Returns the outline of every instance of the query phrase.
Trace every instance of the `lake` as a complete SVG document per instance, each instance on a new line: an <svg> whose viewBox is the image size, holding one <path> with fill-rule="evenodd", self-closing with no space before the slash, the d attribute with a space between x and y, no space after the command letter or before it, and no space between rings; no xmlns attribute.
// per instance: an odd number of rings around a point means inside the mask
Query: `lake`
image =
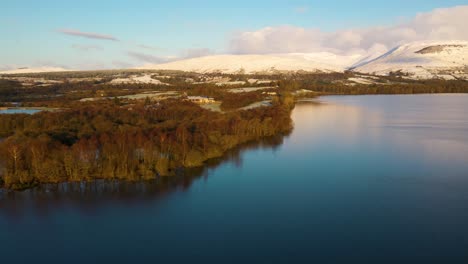
<svg viewBox="0 0 468 264"><path fill-rule="evenodd" d="M158 184L150 183L129 184L119 183L104 183L52 186L21 193L0 194L0 249L2 263L26 262L31 263L242 263L468 263L468 95L376 95L372 96L330 96L298 104L293 113L295 128L291 135L256 144L246 145L204 169L199 169L189 175Z"/></svg>
<svg viewBox="0 0 468 264"><path fill-rule="evenodd" d="M0 114L34 114L43 110L38 109L30 108L9 108L7 109L0 109Z"/></svg>

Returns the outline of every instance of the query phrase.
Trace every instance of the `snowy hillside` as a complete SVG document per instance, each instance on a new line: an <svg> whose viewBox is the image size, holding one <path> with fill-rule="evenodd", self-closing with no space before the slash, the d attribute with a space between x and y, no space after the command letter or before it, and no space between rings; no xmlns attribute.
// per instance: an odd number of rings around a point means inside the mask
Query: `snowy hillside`
<svg viewBox="0 0 468 264"><path fill-rule="evenodd" d="M354 67L353 70L359 72L380 75L387 75L392 72L401 72L408 75L409 78L421 79L436 78L453 79L458 78L467 79L468 73L468 42L464 41L435 41L431 42L416 42L399 46L389 51L381 56L366 62L362 62Z"/></svg>
<svg viewBox="0 0 468 264"><path fill-rule="evenodd" d="M63 68L57 67L40 67L38 68L21 68L12 70L4 71L0 72L0 74L17 74L34 73L53 72L70 71L68 70Z"/></svg>
<svg viewBox="0 0 468 264"><path fill-rule="evenodd" d="M359 54L348 56L342 56L327 52L315 53L300 53L265 55L220 55L203 57L177 61L163 64L147 65L141 69L174 70L189 71L203 73L217 72L228 73L269 73L290 71L329 72L341 72L348 69L364 73L380 75L387 75L393 72L400 72L408 74L408 78L424 79L431 78L437 78L452 79L457 78L468 79L468 41L433 41L431 42L415 42L399 46L383 54Z"/></svg>
<svg viewBox="0 0 468 264"><path fill-rule="evenodd" d="M177 70L204 73L214 72L231 73L270 73L288 71L306 71L315 72L319 71L326 72L331 72L342 71L349 65L360 58L360 55L350 56L341 56L326 52L318 53L304 54L300 53L288 54L262 55L221 55L202 57L172 62L163 64L147 65L140 69Z"/></svg>
<svg viewBox="0 0 468 264"><path fill-rule="evenodd" d="M468 41L428 41L408 43L394 48L383 54L381 49L367 52L367 54L339 55L328 52L257 55L217 55L180 60L162 64L149 64L137 69L164 70L176 70L203 73L273 73L302 71L313 72L342 72L346 70L351 70L362 73L380 75L388 75L392 73L402 73L406 78L421 79L439 78L448 79L468 79ZM24 68L1 72L0 74L10 74L66 71L66 69L54 67L43 67L39 68ZM149 77L134 78L138 77L133 75L132 80L123 80L119 79L112 81L116 83L120 82L153 83L160 82Z"/></svg>

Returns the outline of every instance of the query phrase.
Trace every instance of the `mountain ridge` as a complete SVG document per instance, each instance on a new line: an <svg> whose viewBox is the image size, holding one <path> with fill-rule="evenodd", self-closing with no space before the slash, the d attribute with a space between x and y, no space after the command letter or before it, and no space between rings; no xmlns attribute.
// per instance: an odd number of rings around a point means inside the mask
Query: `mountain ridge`
<svg viewBox="0 0 468 264"><path fill-rule="evenodd" d="M358 72L379 75L387 75L398 72L404 74L408 77L419 79L441 78L446 79L468 79L468 41L422 41L404 44L396 47L379 57L350 69Z"/></svg>
<svg viewBox="0 0 468 264"><path fill-rule="evenodd" d="M468 80L468 41L455 40L447 41L417 41L399 45L382 54L376 53L341 55L329 52L269 54L250 54L236 55L228 54L207 56L180 60L158 64L148 64L134 69L149 70L175 70L202 73L250 74L268 74L292 72L326 72L324 73L351 71L361 73L385 76L395 74L401 75L406 78L421 79L439 78L444 79L463 79ZM25 68L0 72L0 74L12 74L67 71L67 69L55 67L42 67L38 68Z"/></svg>
<svg viewBox="0 0 468 264"><path fill-rule="evenodd" d="M358 55L343 56L327 52L322 52L318 53L297 53L261 55L257 54L235 55L214 55L183 60L176 61L162 64L149 64L137 69L175 70L189 71L201 73L211 73L215 72L230 73L266 73L295 71L326 72L333 72L340 71L350 62L356 59Z"/></svg>
<svg viewBox="0 0 468 264"><path fill-rule="evenodd" d="M17 74L36 73L57 72L71 71L69 70L64 68L58 67L53 67L45 66L43 67L38 67L32 68L26 67L14 69L3 71L0 72L0 74Z"/></svg>

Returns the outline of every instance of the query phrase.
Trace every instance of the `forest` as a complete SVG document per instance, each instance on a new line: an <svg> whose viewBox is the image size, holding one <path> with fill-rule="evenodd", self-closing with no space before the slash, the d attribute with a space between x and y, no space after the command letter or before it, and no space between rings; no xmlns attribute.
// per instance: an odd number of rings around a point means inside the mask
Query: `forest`
<svg viewBox="0 0 468 264"><path fill-rule="evenodd" d="M100 179L114 179L134 181L147 180L174 175L183 168L201 166L206 160L221 156L228 150L240 144L265 137L289 133L292 128L290 113L295 104L293 100L286 93L274 100L271 106L244 111L236 111L221 113L206 110L193 103L177 99L161 101L156 105L143 101L124 107L114 100L84 103L67 110L55 112L43 112L32 115L21 114L11 115L0 115L0 136L5 138L0 144L1 158L4 169L0 184L7 189L21 190L46 183L85 181Z"/></svg>

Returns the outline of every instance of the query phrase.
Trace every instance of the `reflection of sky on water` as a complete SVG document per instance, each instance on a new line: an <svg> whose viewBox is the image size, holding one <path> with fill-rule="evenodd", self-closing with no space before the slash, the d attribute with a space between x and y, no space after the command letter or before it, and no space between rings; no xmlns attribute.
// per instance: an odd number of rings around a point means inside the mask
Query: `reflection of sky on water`
<svg viewBox="0 0 468 264"><path fill-rule="evenodd" d="M4 109L0 110L0 114L32 114L42 111L38 109L32 109L14 108L10 108L8 109Z"/></svg>
<svg viewBox="0 0 468 264"><path fill-rule="evenodd" d="M298 142L328 142L328 144L342 144L357 147L364 141L376 147L383 147L396 150L406 155L418 155L430 162L468 162L468 115L464 114L468 112L468 95L420 95L416 96L400 95L392 96L329 96L320 98L317 104L304 104L296 109L293 116L296 125L293 139ZM308 145L295 144L295 148Z"/></svg>
<svg viewBox="0 0 468 264"><path fill-rule="evenodd" d="M293 114L296 130L283 140L281 136L274 140L241 148L210 166L180 179L169 177L165 183L117 184L93 185L71 192L66 187L63 192L52 189L48 192L28 195L22 199L5 201L0 198L0 245L3 263L54 263L86 263L101 262L150 263L156 260L162 263L276 263L365 263L462 263L467 259L468 237L468 192L468 162L462 160L467 157L466 118L467 97L435 96L423 96L401 98L397 96L369 97L322 97L322 104L312 103L298 104ZM51 252L52 257L44 256L44 252Z"/></svg>

